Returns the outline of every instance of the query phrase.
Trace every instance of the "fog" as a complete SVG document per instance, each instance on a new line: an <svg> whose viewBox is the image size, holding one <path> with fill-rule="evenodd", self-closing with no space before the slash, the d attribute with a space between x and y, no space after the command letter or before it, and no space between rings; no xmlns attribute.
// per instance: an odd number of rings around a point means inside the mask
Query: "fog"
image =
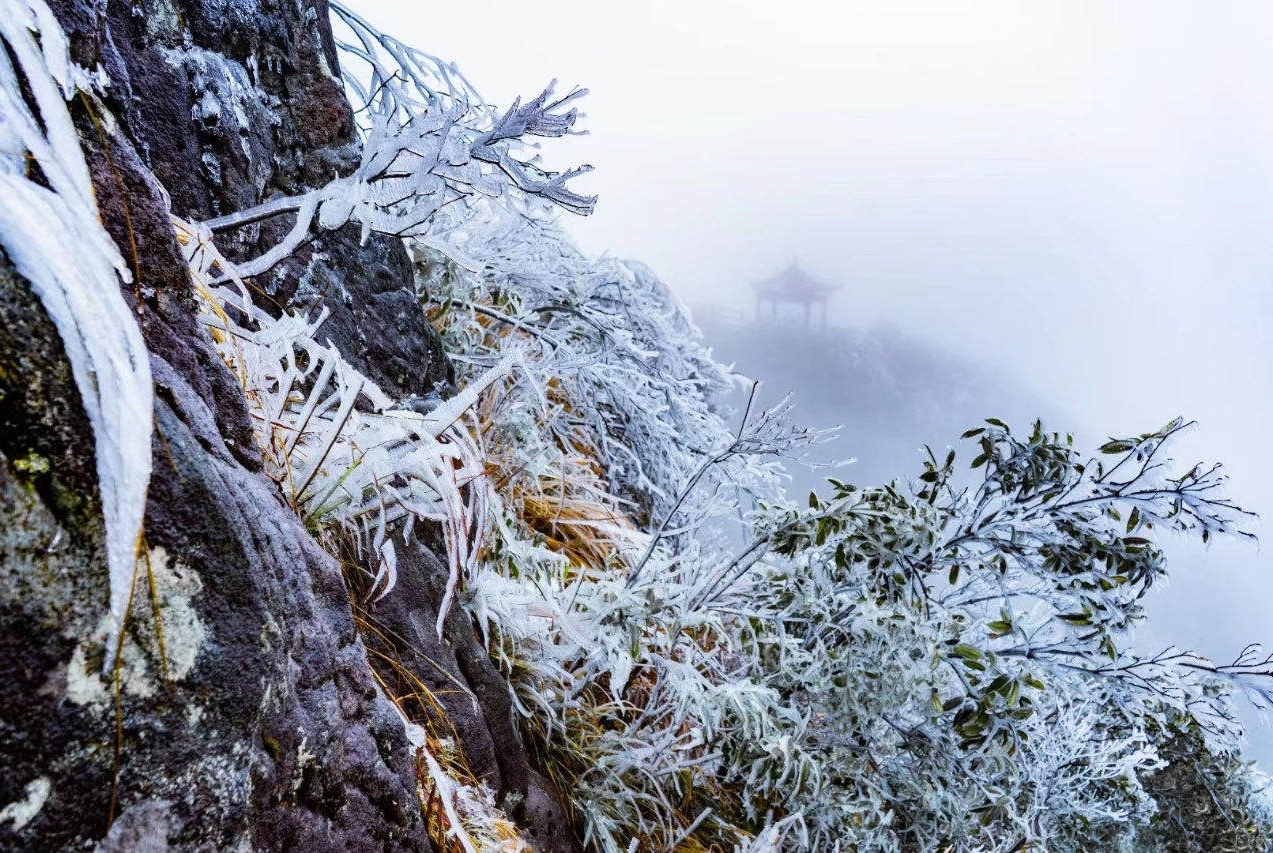
<svg viewBox="0 0 1273 853"><path fill-rule="evenodd" d="M752 310L751 283L775 273L795 256L814 274L842 285L830 311L835 324L866 330L883 325L998 380L979 383L979 411L988 416L1033 400L1091 444L1112 433L1141 432L1181 413L1200 422L1176 456L1220 459L1228 465L1234 498L1273 519L1273 455L1265 441L1273 365L1262 344L1271 312L1273 196L1273 8L1257 3L962 3L671 2L401 5L383 0L358 0L350 5L403 40L458 62L488 99L503 105L555 78L592 89L584 104L590 135L546 145L546 165L596 164L580 186L601 195L596 215L567 224L586 249L644 259L691 304ZM1174 580L1153 602L1145 643L1180 643L1226 659L1251 640L1273 644L1273 581L1258 547L1220 544L1206 551L1176 548ZM749 352L728 353L764 379L767 349L761 336ZM1263 765L1273 767L1273 740L1265 729L1252 737ZM904 459L862 460L863 470L911 469ZM1266 542L1273 531L1264 520L1255 526ZM916 437L945 443L954 434ZM845 417L856 401L846 388Z"/></svg>

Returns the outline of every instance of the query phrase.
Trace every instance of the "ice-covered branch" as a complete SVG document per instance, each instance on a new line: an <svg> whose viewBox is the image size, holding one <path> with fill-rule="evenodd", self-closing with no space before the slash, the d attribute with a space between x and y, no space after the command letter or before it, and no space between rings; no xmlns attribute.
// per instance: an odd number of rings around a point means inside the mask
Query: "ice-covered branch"
<svg viewBox="0 0 1273 853"><path fill-rule="evenodd" d="M493 113L454 68L375 31L364 20L338 4L331 5L334 18L354 34L354 43L341 42L348 93L353 101L362 144L361 162L354 172L300 195L276 199L201 223L214 232L229 231L279 215L294 214L294 224L283 239L260 256L238 266L242 276L258 276L311 240L315 228L332 230L352 221L360 223L364 239L371 232L400 237L421 237L437 229L436 217L453 204L471 207L483 198L501 201L519 209L558 207L583 216L592 213L597 199L571 190L568 182L592 169L586 165L554 173L538 166L538 157L525 154L532 137L558 137L575 132L579 113L569 105L587 93L581 88L553 101L553 84L527 103L517 101L501 115Z"/></svg>
<svg viewBox="0 0 1273 853"><path fill-rule="evenodd" d="M389 593L396 583L397 565L394 530L408 540L419 521L441 524L450 574L436 624L439 632L460 583L471 574L487 528L488 488L482 454L469 423L481 393L507 377L517 359L511 354L470 383L457 395L425 413L398 407L373 382L350 366L336 349L318 343L316 336L326 314L310 319L289 314L276 318L252 304L239 269L219 255L205 230L174 218L178 239L185 248L206 324L224 359L242 382L266 468L300 515L320 534L327 525L353 538L375 571L370 584L376 598ZM220 278L233 282L237 289L214 285Z"/></svg>

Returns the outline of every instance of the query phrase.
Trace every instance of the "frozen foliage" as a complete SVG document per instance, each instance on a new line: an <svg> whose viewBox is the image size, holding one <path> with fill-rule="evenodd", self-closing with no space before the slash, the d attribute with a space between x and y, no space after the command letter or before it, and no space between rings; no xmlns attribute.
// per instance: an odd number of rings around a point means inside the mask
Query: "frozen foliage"
<svg viewBox="0 0 1273 853"><path fill-rule="evenodd" d="M258 206L203 223L213 231L233 229L281 214L295 214L293 227L282 241L257 258L239 266L241 276L257 276L299 248L309 237L312 228L335 229L351 221L359 222L364 239L372 232L401 236L425 237L435 231L438 212L456 203L468 208L481 198L501 199L530 211L537 201L580 213L591 213L595 199L570 191L566 182L589 169L582 167L559 173L546 171L521 151L533 137L558 137L571 133L579 114L566 106L587 93L579 89L553 101L551 85L528 103L516 102L501 115L480 102L456 70L373 30L353 12L332 3L333 16L350 32L350 41L341 43L347 87L355 104L362 145L361 163L352 173L301 195L272 199Z"/></svg>
<svg viewBox="0 0 1273 853"><path fill-rule="evenodd" d="M1021 441L996 421L965 436L978 442L974 468L985 476L977 488L956 487L955 457L931 458L912 490L898 485L862 491L847 485L803 511L786 505L760 458L786 454L815 436L789 429L772 412L746 418L736 433L712 409L707 395L725 382L658 281L611 261L587 262L543 224L497 221L485 231L471 225L462 253L479 272L422 252L421 283L452 348L479 369L509 346L527 353L527 381L482 410L487 446L497 469L497 543L471 590L471 606L513 682L520 706L574 792L589 843L601 849L671 848L685 839L739 845L781 833L783 849L888 849L901 846L1007 849L1049 840L1062 849L1085 849L1099 835L1135 846L1159 807L1141 780L1165 764L1157 749L1165 734L1196 723L1216 753L1234 752L1238 739L1225 686L1252 676L1267 684L1268 663L1257 658L1224 668L1177 651L1142 660L1126 651L1127 630L1141 617L1139 599L1164 570L1161 553L1144 534L1156 525L1202 536L1232 532L1241 512L1218 496L1219 469L1199 467L1172 477L1159 451L1185 424L1104 445L1112 465L1079 457L1066 438L1036 430ZM731 552L709 522L729 510L743 512L750 543ZM582 524L593 533L590 548L569 530ZM745 515L756 493L770 505Z"/></svg>
<svg viewBox="0 0 1273 853"><path fill-rule="evenodd" d="M730 425L711 404L731 386L731 376L709 356L680 305L646 267L610 259L588 260L553 225L495 214L450 232L456 244L418 253L422 296L454 352L474 372L511 349L524 355L522 379L481 408L482 425L498 496L494 546L470 592L469 606L513 684L517 705L554 760L585 821L585 841L603 850L626 850L634 837L642 849L672 847L700 833L742 845L749 834L722 819L712 804L726 760L712 746L735 740L780 744L780 725L796 723L775 692L746 673L747 643L729 586L752 565L748 554L731 559L738 533L724 521L742 522L760 499L778 500L780 492L775 462L822 437L785 424L784 409L746 413Z"/></svg>
<svg viewBox="0 0 1273 853"><path fill-rule="evenodd" d="M438 634L460 579L472 574L486 527L488 494L480 450L469 428L470 410L480 392L509 373L514 359L509 356L477 378L463 392L426 413L398 407L370 380L351 367L334 347L319 344L316 337L326 313L311 320L288 314L276 319L254 305L236 268L220 256L204 231L173 217L180 244L184 245L203 310L201 316L222 356L244 388L267 472L278 482L293 507L318 532L330 523L352 536L376 570L372 585L378 597L392 590L397 576L393 529L409 540L418 521L437 522L443 529L451 577L438 619ZM211 284L217 273L234 282L235 288Z"/></svg>
<svg viewBox="0 0 1273 853"><path fill-rule="evenodd" d="M1128 630L1143 616L1139 601L1164 571L1162 553L1147 536L1161 527L1204 537L1233 531L1242 513L1218 495L1219 469L1199 466L1174 476L1161 450L1186 425L1176 420L1157 432L1108 442L1095 460L1077 454L1069 437L1046 433L1038 423L1028 438L1017 438L996 420L965 435L977 444L972 466L984 475L980 484L957 486L955 454L930 458L914 485L862 490L839 484L830 500L811 498L811 508L777 515L769 540L777 556L756 591L759 606L772 615L770 684L803 708L807 721L798 744L833 774L786 802L802 810L814 841L830 846L836 839L862 847L902 843L933 847L1008 849L1046 841L1061 849L1085 849L1096 836L1133 846L1158 806L1142 787L1145 773L1161 768L1164 734L1196 726L1213 754L1236 753L1240 735L1229 700L1230 686L1253 675L1268 685L1268 661L1216 666L1195 655L1171 652L1145 659L1127 650Z"/></svg>
<svg viewBox="0 0 1273 853"><path fill-rule="evenodd" d="M1270 837L1254 777L1240 761L1230 695L1239 690L1267 703L1273 665L1253 650L1226 667L1175 649L1145 659L1128 650L1144 594L1166 569L1152 535L1163 529L1203 538L1236 532L1244 514L1218 494L1224 480L1215 466L1174 473L1162 450L1186 424L1107 443L1093 460L1038 423L1026 438L993 420L963 436L976 447L970 468L958 473L955 453L930 457L914 482L864 489L842 484L798 509L783 494L779 460L799 456L825 436L787 424L785 406L726 417L716 404L736 379L714 361L672 293L643 265L583 255L541 211L546 203L585 213L592 205L516 151L525 137L568 133L576 116L543 97L501 113L488 107L454 68L399 44L337 6L358 71L346 72L365 142L361 168L325 187L196 226L178 222L214 341L243 383L268 469L297 510L332 548L352 538L374 576L373 593L389 594L395 577L394 542L425 522L442 526L451 570L443 608L464 606L508 682L523 728L576 808L588 847L606 851L645 849L1070 849L1150 847L1164 821L1196 819L1181 803L1198 791L1227 791L1253 850ZM354 219L369 231L405 236L416 258L418 297L452 354L465 391L430 410L386 396L317 338L322 317L272 317L251 305L242 278L267 269L319 228L336 228ZM479 786L460 781L440 763L446 746L420 741L422 774L438 794L451 839L464 850L509 834ZM292 212L297 226L281 244L235 269L209 243L213 232ZM1180 761L1194 762L1207 784L1177 786L1161 774ZM1167 747L1193 737L1193 751Z"/></svg>
<svg viewBox="0 0 1273 853"><path fill-rule="evenodd" d="M242 384L265 467L295 510L334 552L351 540L375 571L369 587L374 598L390 593L398 576L392 532L409 539L421 521L440 524L446 544L450 575L435 627L439 634L460 582L475 574L477 555L484 543L490 497L470 410L483 390L508 375L515 359L506 357L456 395L424 413L395 406L373 382L348 365L335 348L317 343L315 335L326 315L310 320L292 314L276 318L254 306L237 268L218 253L207 230L173 217L178 241L184 248L201 310L200 317L224 361ZM415 754L423 802L436 803L443 835L465 852L529 850L486 786L467 776L463 759L451 743L432 741L423 728L407 720L407 729ZM220 278L230 281L235 287L215 285Z"/></svg>
<svg viewBox="0 0 1273 853"><path fill-rule="evenodd" d="M429 790L428 800L440 804L445 823L444 837L467 853L530 853L531 849L521 838L515 826L494 801L494 796L489 787L475 780L463 779L462 756L456 752L453 742L432 740L423 728L409 721L405 721L409 741L416 750L422 770L422 787ZM442 762L454 765L449 772Z"/></svg>
<svg viewBox="0 0 1273 853"><path fill-rule="evenodd" d="M444 538L449 575L436 628L452 608L463 607L504 673L524 731L576 808L588 847L607 850L1151 849L1179 840L1210 849L1266 849L1273 837L1267 781L1241 760L1234 696L1273 705L1273 660L1252 647L1226 665L1174 648L1145 658L1129 647L1145 593L1166 573L1156 534L1240 535L1244 513L1224 498L1218 465L1175 470L1164 450L1187 423L1108 442L1091 458L1039 424L1022 437L996 419L963 435L974 451L967 469L930 451L917 479L864 489L841 483L799 508L784 496L780 465L827 436L788 424L785 406L727 416L717 404L737 379L714 361L671 291L641 264L584 256L542 212L550 206L586 213L593 203L564 186L578 170L551 174L525 153L527 138L569 134L577 114L545 94L503 112L490 109L453 68L378 33L336 6L364 150L358 170L317 189L199 225L175 220L209 336L243 387L265 468L297 513L333 552L360 556L371 599L393 593L397 546L434 524ZM65 38L42 2L0 1L0 241L58 326L94 431L110 568L112 629L123 622L149 475L151 390L144 344L118 285L129 273L101 224L65 99L92 84L67 58ZM393 400L320 338L323 316L272 315L254 306L244 278L262 273L320 229L349 223L407 239L416 261L418 298L454 357L463 389L448 401ZM407 720L426 818L447 844L467 851L526 848L492 792L467 773L460 747ZM237 267L217 253L212 233L291 213L297 224L278 245Z"/></svg>
<svg viewBox="0 0 1273 853"><path fill-rule="evenodd" d="M997 421L971 432L977 486L958 487L954 454L931 458L913 485L863 490L846 485L801 511L785 504L763 462L813 439L765 413L732 430L709 403L728 383L662 285L640 267L580 256L553 226L495 215L451 229L452 245L418 253L422 294L451 348L475 373L510 347L526 354L526 378L481 410L485 443L496 473L496 542L470 590L470 606L513 682L518 704L577 800L588 843L605 850L672 848L686 841L741 846L780 836L783 849L1013 849L1047 842L1061 849L1089 849L1095 838L1126 847L1145 846L1154 821L1174 807L1146 791L1144 780L1167 763L1159 749L1171 732L1199 726L1211 755L1234 754L1241 735L1231 716L1230 688L1268 684L1269 662L1255 656L1224 667L1176 650L1141 659L1127 649L1143 595L1165 569L1148 533L1163 527L1204 538L1234 531L1243 513L1216 494L1223 482L1216 467L1172 473L1160 451L1186 424L1107 443L1096 461L1079 456L1068 439L1041 429L1020 440ZM743 515L746 546L713 536L713 518ZM1245 770L1233 768L1231 784L1244 785Z"/></svg>
<svg viewBox="0 0 1273 853"><path fill-rule="evenodd" d="M421 250L421 296L437 306L439 324L460 360L486 364L511 342L535 354L538 400L549 405L541 425L554 444L590 447L614 494L632 503L637 516L667 522L683 486L702 463L734 443L733 430L714 409L712 401L727 394L736 378L709 356L676 296L642 264L610 258L588 260L554 224L496 214L451 231L438 251ZM733 461L775 455L782 441L765 450L758 445L719 461L703 492L744 486L772 490L775 471ZM682 505L678 520L693 516L692 508ZM464 263L448 262L447 257L463 257Z"/></svg>
<svg viewBox="0 0 1273 853"><path fill-rule="evenodd" d="M105 666L111 666L129 600L151 466L152 393L148 356L136 320L120 292L120 282L132 279L116 247L100 223L90 177L66 104L77 92L90 93L93 81L69 59L66 37L44 0L0 0L0 180L0 240L6 254L40 299L61 336L85 410L94 431L96 464L104 519L110 582L110 628Z"/></svg>

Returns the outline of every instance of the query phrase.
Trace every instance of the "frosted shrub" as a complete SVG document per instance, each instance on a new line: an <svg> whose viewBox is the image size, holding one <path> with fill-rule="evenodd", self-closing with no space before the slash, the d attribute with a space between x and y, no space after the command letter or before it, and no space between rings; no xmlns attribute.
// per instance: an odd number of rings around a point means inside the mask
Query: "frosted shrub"
<svg viewBox="0 0 1273 853"><path fill-rule="evenodd" d="M995 420L971 432L973 485L962 486L954 454L930 455L916 481L864 489L841 483L797 508L782 491L781 461L801 457L824 435L788 424L788 407L728 414L720 403L740 379L715 362L673 293L642 264L583 255L548 214L553 208L586 214L593 202L565 187L582 169L548 173L529 152L532 138L573 133L576 91L553 103L548 93L502 112L489 107L453 67L403 45L335 6L364 153L357 171L326 186L198 225L179 223L217 345L244 382L269 470L315 531L339 530L359 541L378 594L393 594L394 538L425 522L442 525L451 573L444 603L463 606L507 680L523 728L576 808L588 847L608 851L643 849L1019 849L1047 843L1061 849L1144 844L1153 824L1180 807L1152 784L1167 765L1162 744L1195 729L1209 757L1237 754L1230 694L1239 689L1267 701L1270 662L1253 651L1227 667L1175 649L1139 658L1127 644L1146 592L1166 570L1153 536L1164 528L1203 538L1239 532L1243 513L1218 494L1224 480L1215 466L1173 473L1161 451L1186 424L1107 443L1092 460L1040 424L1025 438ZM271 317L250 305L241 277L262 273L320 229L352 221L368 232L403 236L415 259L420 306L441 334L465 390L427 415L405 410L314 338L321 317ZM286 212L296 225L280 244L235 270L214 254L212 235ZM484 796L474 788L451 804L470 837L498 832L473 827ZM1231 790L1250 790L1248 774L1222 763Z"/></svg>
<svg viewBox="0 0 1273 853"><path fill-rule="evenodd" d="M802 810L814 841L852 838L859 844L1010 848L1044 841L1081 850L1101 832L1133 840L1156 808L1142 786L1143 775L1162 766L1160 733L1193 719L1215 751L1234 750L1238 741L1226 683L1247 685L1257 701L1267 701L1268 660L1252 655L1224 667L1174 649L1146 659L1128 650L1129 629L1144 616L1139 602L1164 571L1162 553L1148 536L1161 527L1199 536L1236 532L1243 513L1216 493L1222 481L1218 467L1199 466L1174 475L1162 449L1187 425L1178 420L1153 433L1108 442L1096 458L1080 456L1069 439L1036 426L1028 438L1015 437L997 420L967 434L978 450L971 464L984 478L972 486L957 485L955 454L930 458L912 488L897 484L868 490L837 484L832 497L774 516L769 541L777 556L755 594L773 618L766 681L801 708L809 722L798 745L836 775L784 802Z"/></svg>

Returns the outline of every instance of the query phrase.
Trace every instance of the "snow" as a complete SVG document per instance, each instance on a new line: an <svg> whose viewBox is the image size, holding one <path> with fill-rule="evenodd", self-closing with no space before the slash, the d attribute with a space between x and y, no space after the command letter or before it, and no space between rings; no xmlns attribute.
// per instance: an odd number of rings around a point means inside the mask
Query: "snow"
<svg viewBox="0 0 1273 853"><path fill-rule="evenodd" d="M10 803L0 810L0 823L11 823L13 832L21 832L41 811L52 791L52 781L47 777L41 776L31 782L24 788L24 799Z"/></svg>

